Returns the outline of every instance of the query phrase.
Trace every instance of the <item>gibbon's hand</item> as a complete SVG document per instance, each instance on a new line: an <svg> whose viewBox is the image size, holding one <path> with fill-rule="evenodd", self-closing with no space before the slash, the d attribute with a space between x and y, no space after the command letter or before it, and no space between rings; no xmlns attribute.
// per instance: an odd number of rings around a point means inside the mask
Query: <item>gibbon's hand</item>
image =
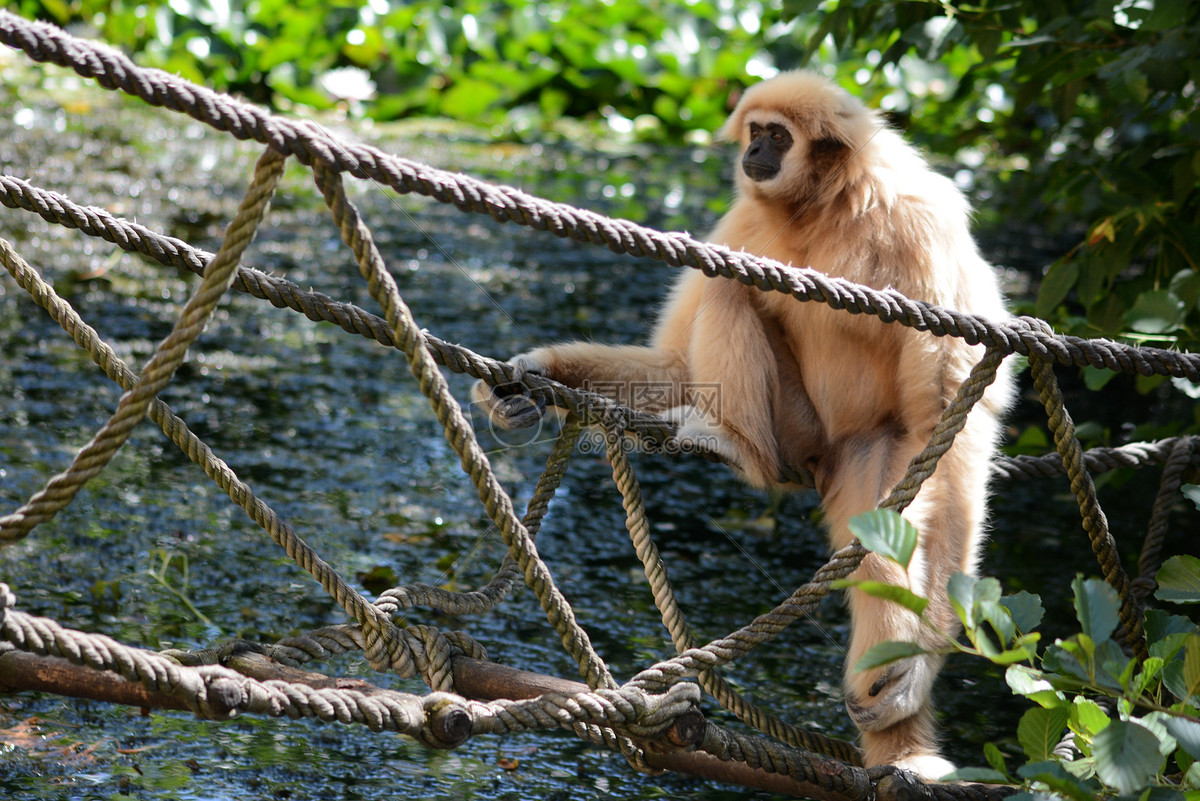
<svg viewBox="0 0 1200 801"><path fill-rule="evenodd" d="M476 382L472 387L470 395L472 403L484 411L493 425L503 430L510 430L529 427L539 422L545 412L545 403L543 399L533 397L523 381L524 376L529 373L544 375L541 365L525 353L510 358L509 363L516 367L513 380L493 387L482 381Z"/></svg>

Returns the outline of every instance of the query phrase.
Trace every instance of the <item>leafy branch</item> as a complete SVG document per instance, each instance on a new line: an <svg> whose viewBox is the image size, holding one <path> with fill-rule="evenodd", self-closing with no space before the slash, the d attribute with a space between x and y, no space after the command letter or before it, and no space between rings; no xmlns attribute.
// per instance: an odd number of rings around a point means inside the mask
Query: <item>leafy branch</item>
<svg viewBox="0 0 1200 801"><path fill-rule="evenodd" d="M990 743L984 750L989 768L965 768L948 777L962 780L1023 784L1024 798L1059 797L1083 801L1115 795L1183 799L1200 790L1200 629L1189 618L1152 608L1145 616L1150 657L1140 664L1117 644L1120 598L1102 579L1075 577L1072 586L1078 633L1038 649L1044 609L1039 596L1024 591L1003 597L998 580L957 574L948 582L948 595L967 642L953 640L943 631L945 646L935 652L967 654L1003 666L1010 690L1035 704L1020 719L1016 736L1028 761L1013 774L999 749ZM920 537L914 527L894 512L878 510L856 517L850 526L865 547L907 569ZM1200 558L1182 554L1167 560L1157 574L1157 600L1174 604L1200 604ZM838 583L899 604L918 615L925 627L937 630L925 615L929 600L904 587L852 580ZM865 670L933 650L911 642L884 642L867 651L855 668ZM1186 486L1187 497L1200 497L1200 487Z"/></svg>

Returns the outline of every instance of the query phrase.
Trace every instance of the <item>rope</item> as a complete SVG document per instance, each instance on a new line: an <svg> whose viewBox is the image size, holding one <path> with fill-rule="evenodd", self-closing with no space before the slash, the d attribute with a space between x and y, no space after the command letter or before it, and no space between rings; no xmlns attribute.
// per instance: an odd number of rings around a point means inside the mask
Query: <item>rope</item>
<svg viewBox="0 0 1200 801"><path fill-rule="evenodd" d="M485 508L524 574L526 583L536 594L551 623L559 633L564 646L579 664L580 672L590 687L615 687L616 683L602 660L592 647L586 631L576 622L573 611L557 587L548 569L539 557L532 537L515 514L509 497L493 474L489 461L475 439L469 424L425 344L425 336L412 317L354 205L346 198L341 176L321 162L314 167L314 178L340 229L343 239L354 253L373 299L380 304L396 342L409 359L410 368L443 427L447 441L459 456L464 470L470 477Z"/></svg>
<svg viewBox="0 0 1200 801"><path fill-rule="evenodd" d="M1141 661L1148 657L1142 620L1136 602L1130 593L1128 577L1121 565L1115 541L1109 531L1106 518L1099 505L1093 480L1083 464L1082 449L1049 359L1031 357L1029 362L1033 381L1048 416L1048 422L1080 509L1084 527L1105 579L1116 591L1121 599L1120 619L1125 631L1127 643Z"/></svg>
<svg viewBox="0 0 1200 801"><path fill-rule="evenodd" d="M15 541L68 505L82 486L104 468L143 418L156 394L166 386L183 360L190 345L200 334L232 280L242 253L252 239L282 173L285 156L269 149L259 160L251 186L227 232L222 246L207 268L201 285L185 306L171 333L161 342L134 385L121 398L114 414L89 442L81 449L68 469L52 478L47 485L14 513L0 517L0 541Z"/></svg>
<svg viewBox="0 0 1200 801"><path fill-rule="evenodd" d="M376 688L369 691L313 687L300 683L255 680L218 665L185 665L165 655L126 646L105 636L69 630L50 620L14 610L15 597L7 585L0 583L0 637L25 652L63 658L74 664L111 671L150 690L168 694L185 702L199 718L227 719L246 712L277 717L313 717L327 722L360 723L376 731L390 730L405 733L434 748L454 748L476 735L517 733L536 729L559 728L573 729L580 724L602 727L639 740L657 740L679 717L696 709L700 693L695 685L681 684L664 694L649 694L634 688L580 693L568 696L545 695L536 699L480 703L439 691L422 696Z"/></svg>
<svg viewBox="0 0 1200 801"><path fill-rule="evenodd" d="M643 565L655 602L678 653L682 653L697 645L681 610L667 572L667 567L651 537L644 501L635 473L626 453L622 433L624 427L619 420L606 420L605 439L614 482L619 490L626 513L626 525L636 552ZM782 742L812 752L829 755L849 764L862 766L862 754L854 745L791 725L751 703L729 685L714 669L704 669L697 674L700 686L740 720Z"/></svg>
<svg viewBox="0 0 1200 801"><path fill-rule="evenodd" d="M1166 462L1160 481L1160 486L1153 505L1148 530L1139 559L1138 576L1131 583L1131 594L1140 609L1156 585L1155 577L1162 563L1162 547L1167 532L1170 510L1178 497L1184 474L1196 460L1196 440L1192 438L1182 438L1175 443ZM1138 618L1143 617L1139 611Z"/></svg>

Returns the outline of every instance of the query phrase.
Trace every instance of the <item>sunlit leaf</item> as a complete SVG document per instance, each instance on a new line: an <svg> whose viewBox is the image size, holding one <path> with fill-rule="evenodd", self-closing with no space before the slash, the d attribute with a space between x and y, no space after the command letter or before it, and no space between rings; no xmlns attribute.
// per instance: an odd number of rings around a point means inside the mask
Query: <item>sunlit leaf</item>
<svg viewBox="0 0 1200 801"><path fill-rule="evenodd" d="M895 511L878 509L853 517L849 522L850 531L862 542L864 547L899 564L907 569L917 543L918 533L915 527Z"/></svg>
<svg viewBox="0 0 1200 801"><path fill-rule="evenodd" d="M860 672L891 663L902 659L929 653L918 644L909 642L888 641L877 644L869 649L854 666L855 672Z"/></svg>
<svg viewBox="0 0 1200 801"><path fill-rule="evenodd" d="M1132 692L1136 696L1146 692L1155 681L1161 673L1165 664L1162 658L1154 656L1150 656L1144 661L1132 687Z"/></svg>
<svg viewBox="0 0 1200 801"><path fill-rule="evenodd" d="M1134 793L1146 785L1151 777L1159 772L1165 762L1158 748L1158 738L1146 727L1131 721L1114 720L1093 739L1093 753L1098 777L1123 795Z"/></svg>
<svg viewBox="0 0 1200 801"><path fill-rule="evenodd" d="M1084 632L1094 641L1100 641L1111 637L1117 626L1120 603L1115 590L1105 582L1099 579L1090 579L1084 580L1077 576L1072 585L1075 597L1074 603L1077 617Z"/></svg>
<svg viewBox="0 0 1200 801"><path fill-rule="evenodd" d="M1168 559L1159 570L1156 577L1158 587L1154 596L1160 600L1178 603L1200 603L1200 559L1190 555L1177 555ZM1200 488L1191 485L1196 491Z"/></svg>
<svg viewBox="0 0 1200 801"><path fill-rule="evenodd" d="M1022 748L1031 761L1050 760L1054 748L1058 745L1067 726L1071 711L1069 707L1062 706L1051 708L1036 707L1026 711L1018 724L1018 740Z"/></svg>
<svg viewBox="0 0 1200 801"><path fill-rule="evenodd" d="M1110 719L1099 704L1093 701L1077 696L1070 711L1069 725L1072 730L1090 740L1099 732L1109 725Z"/></svg>
<svg viewBox="0 0 1200 801"><path fill-rule="evenodd" d="M1047 708L1064 706L1069 703L1061 692L1055 689L1041 672L1027 666L1013 664L1006 669L1005 680L1015 694L1023 696L1040 705Z"/></svg>
<svg viewBox="0 0 1200 801"><path fill-rule="evenodd" d="M891 601L901 605L918 615L922 614L929 603L928 599L918 595L903 587L867 580L841 580L833 583L834 589L855 588L871 596Z"/></svg>

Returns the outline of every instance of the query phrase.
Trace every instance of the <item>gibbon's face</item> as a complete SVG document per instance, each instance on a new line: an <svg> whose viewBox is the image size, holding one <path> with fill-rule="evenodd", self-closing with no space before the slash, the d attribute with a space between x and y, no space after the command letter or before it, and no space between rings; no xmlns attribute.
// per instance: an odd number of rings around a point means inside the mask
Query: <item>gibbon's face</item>
<svg viewBox="0 0 1200 801"><path fill-rule="evenodd" d="M768 181L776 177L781 170L784 158L793 145L795 140L791 132L784 123L768 119L762 122L752 121L748 123L749 143L742 157L742 168L747 177L756 182Z"/></svg>
<svg viewBox="0 0 1200 801"><path fill-rule="evenodd" d="M826 178L837 172L850 152L844 142L823 132L827 127L809 119L798 120L795 113L787 114L775 108L751 107L740 116L740 131L728 131L743 143L739 185L760 199L778 203L799 203L811 201L826 183Z"/></svg>

